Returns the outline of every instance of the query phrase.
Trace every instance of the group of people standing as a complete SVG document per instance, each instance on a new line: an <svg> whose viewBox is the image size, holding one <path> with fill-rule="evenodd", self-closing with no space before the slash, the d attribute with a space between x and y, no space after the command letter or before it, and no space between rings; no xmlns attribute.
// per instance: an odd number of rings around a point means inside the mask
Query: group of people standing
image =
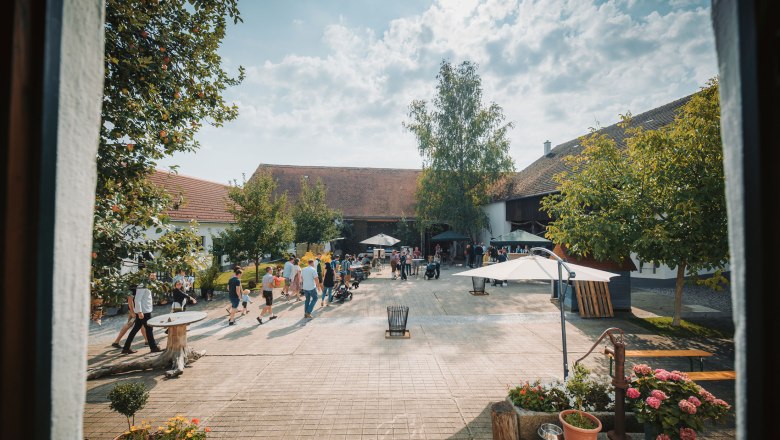
<svg viewBox="0 0 780 440"><path fill-rule="evenodd" d="M403 250L400 252L397 250L393 250L389 258L391 268L392 280L400 279L402 281L408 280L408 275L418 274L419 270L419 262L423 261L422 253L417 246L412 250ZM440 272L440 267L442 259L441 252L441 247L437 244L435 255L428 255L428 262L436 265L436 278L438 279Z"/></svg>
<svg viewBox="0 0 780 440"><path fill-rule="evenodd" d="M152 317L154 301L151 288L155 283L157 278L156 273L151 272L147 281L131 287L127 294L128 308L128 319L111 345L115 348L121 349L123 354L132 354L138 352L130 347L136 335L140 330L145 340L145 344L149 346L152 353L161 351L155 340L152 327L147 323ZM184 311L188 302L196 304L197 300L189 294L190 290L188 280L183 270L172 280L172 306L171 311L174 313ZM118 343L128 330L130 332L123 346Z"/></svg>

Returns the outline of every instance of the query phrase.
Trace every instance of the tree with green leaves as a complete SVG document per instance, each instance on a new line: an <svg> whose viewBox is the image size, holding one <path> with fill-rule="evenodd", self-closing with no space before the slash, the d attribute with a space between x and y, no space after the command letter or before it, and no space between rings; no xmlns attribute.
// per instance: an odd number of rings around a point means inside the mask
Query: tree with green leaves
<svg viewBox="0 0 780 440"><path fill-rule="evenodd" d="M173 252L169 257L180 263L190 264L184 258L199 239L197 234L178 234L166 237L167 233L175 233L164 212L171 204L171 196L147 179L154 171L157 161L176 152L195 151L199 146L193 138L204 122L217 127L237 116L237 106L226 104L221 94L227 87L239 84L244 74L240 67L237 77L232 77L222 69L218 48L225 35L227 20L240 21L236 0L165 0L107 0L105 11L105 76L100 137L97 158L97 178L93 236L92 295L103 299L123 295L128 280L122 274L121 266L146 253L158 255ZM154 239L146 233L151 229L164 236L163 240ZM182 246L166 246L166 242L174 241ZM146 270L160 269L149 265Z"/></svg>
<svg viewBox="0 0 780 440"><path fill-rule="evenodd" d="M265 254L278 255L285 251L293 240L295 228L287 204L287 194L276 194L278 184L269 172L256 173L249 181L244 181L242 185L236 185L230 188L228 210L234 217L236 222L233 227L218 234L218 241L221 248L232 262L237 263L248 260L255 264L255 283L259 282L259 266Z"/></svg>
<svg viewBox="0 0 780 440"><path fill-rule="evenodd" d="M329 208L326 202L326 188L320 178L312 185L307 178L303 177L300 181L300 194L293 207L293 220L295 224L295 243L307 243L307 252L312 243L320 243L337 237L339 230L338 224L343 220L340 211Z"/></svg>
<svg viewBox="0 0 780 440"><path fill-rule="evenodd" d="M722 279L720 271L728 261L727 223L719 106L718 81L712 79L706 87L692 97L680 110L671 124L655 130L645 130L640 127L627 129L626 150L618 149L613 140L597 132L583 139L584 150L581 155L567 158L572 170L555 176L561 193L543 198L542 207L554 220L548 227L547 237L557 243L564 244L576 255L591 255L598 260L616 260L624 257L632 251L642 260L659 262L677 268L673 326L679 326L685 275L697 275L700 269L716 270L716 276L704 282L715 288ZM630 123L630 116L623 121L627 128Z"/></svg>
<svg viewBox="0 0 780 440"><path fill-rule="evenodd" d="M402 124L417 137L419 151L423 158L423 169L416 193L418 218L424 218L437 223L448 223L456 229L467 232L475 239L478 232L489 224L489 220L480 207L490 201L489 189L505 175L514 170L514 164L509 155L509 141L506 134L513 124L504 122L503 110L494 102L485 108L482 103L482 86L476 64L466 61L455 67L449 61L443 61L438 76L437 92L430 109L426 101L416 99L410 106L410 121Z"/></svg>

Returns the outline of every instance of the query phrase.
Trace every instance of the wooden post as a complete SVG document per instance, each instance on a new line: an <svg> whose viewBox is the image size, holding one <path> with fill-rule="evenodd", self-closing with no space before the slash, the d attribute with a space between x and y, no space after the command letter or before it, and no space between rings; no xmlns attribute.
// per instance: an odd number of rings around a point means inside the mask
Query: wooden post
<svg viewBox="0 0 780 440"><path fill-rule="evenodd" d="M494 440L518 440L519 436L517 416L512 406L506 401L503 401L492 404L491 408L492 432Z"/></svg>

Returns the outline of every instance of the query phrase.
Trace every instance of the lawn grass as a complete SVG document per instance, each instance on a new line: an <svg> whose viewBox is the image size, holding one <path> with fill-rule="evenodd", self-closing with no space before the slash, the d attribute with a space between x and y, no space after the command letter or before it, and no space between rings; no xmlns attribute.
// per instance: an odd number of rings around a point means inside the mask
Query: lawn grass
<svg viewBox="0 0 780 440"><path fill-rule="evenodd" d="M681 320L681 324L678 328L671 325L672 321L672 317L664 317L644 318L632 317L630 321L659 335L663 336L685 338L733 338L733 333L723 329L703 325L685 320Z"/></svg>

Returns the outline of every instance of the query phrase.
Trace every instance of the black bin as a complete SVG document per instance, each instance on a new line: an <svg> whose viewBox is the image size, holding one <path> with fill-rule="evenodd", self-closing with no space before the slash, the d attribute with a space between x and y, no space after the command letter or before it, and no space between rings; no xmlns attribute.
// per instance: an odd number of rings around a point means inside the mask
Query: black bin
<svg viewBox="0 0 780 440"><path fill-rule="evenodd" d="M389 328L389 336L404 336L406 331L409 308L408 306L388 306L387 308Z"/></svg>

